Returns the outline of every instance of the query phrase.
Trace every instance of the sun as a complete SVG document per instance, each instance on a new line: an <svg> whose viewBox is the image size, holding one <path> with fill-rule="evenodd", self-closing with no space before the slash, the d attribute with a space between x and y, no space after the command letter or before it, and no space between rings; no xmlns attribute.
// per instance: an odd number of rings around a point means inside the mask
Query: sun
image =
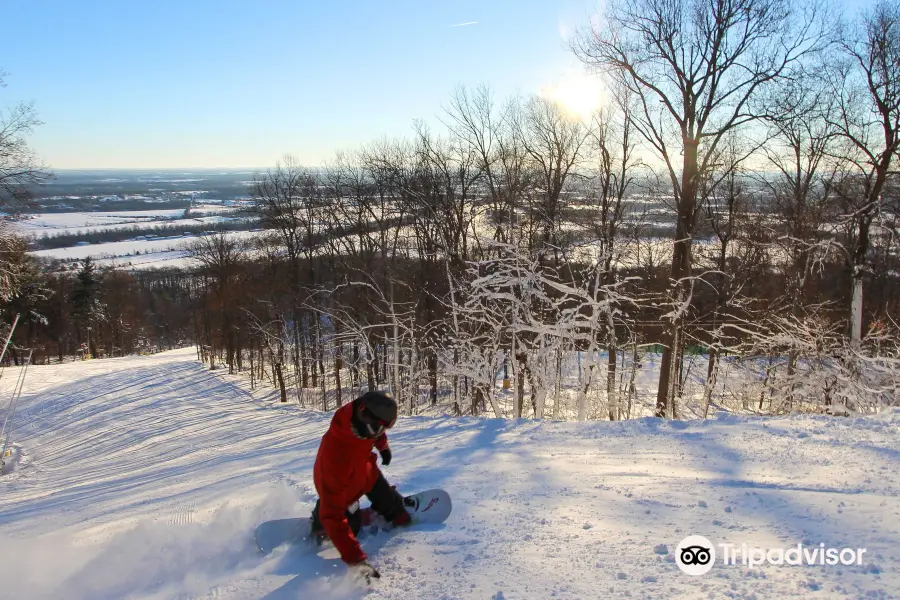
<svg viewBox="0 0 900 600"><path fill-rule="evenodd" d="M582 71L572 69L549 84L542 86L538 95L557 104L573 117L587 122L604 103L605 95L602 83L596 78L590 76Z"/></svg>

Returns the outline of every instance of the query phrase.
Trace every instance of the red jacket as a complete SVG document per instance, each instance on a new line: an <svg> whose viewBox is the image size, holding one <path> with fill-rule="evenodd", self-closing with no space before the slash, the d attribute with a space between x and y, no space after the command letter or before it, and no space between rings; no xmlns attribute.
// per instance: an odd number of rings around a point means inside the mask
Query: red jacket
<svg viewBox="0 0 900 600"><path fill-rule="evenodd" d="M385 433L375 440L358 438L351 429L351 416L355 406L351 403L342 407L335 412L328 430L322 439L314 466L314 483L320 498L319 516L326 533L340 553L343 560L348 564L354 564L365 560L366 556L350 527L345 514L346 509L372 489L380 473L373 449L383 450L389 446Z"/></svg>

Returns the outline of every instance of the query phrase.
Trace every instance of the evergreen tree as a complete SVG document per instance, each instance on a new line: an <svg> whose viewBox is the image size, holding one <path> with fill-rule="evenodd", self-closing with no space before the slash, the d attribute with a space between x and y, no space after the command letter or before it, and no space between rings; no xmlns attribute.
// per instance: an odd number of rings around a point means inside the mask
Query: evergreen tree
<svg viewBox="0 0 900 600"><path fill-rule="evenodd" d="M88 256L84 261L76 277L75 287L71 296L72 316L79 329L79 333L87 332L87 338L91 355L96 357L96 335L91 335L91 330L96 331L96 325L105 321L105 309L100 292L101 286L101 277L96 271L96 266Z"/></svg>

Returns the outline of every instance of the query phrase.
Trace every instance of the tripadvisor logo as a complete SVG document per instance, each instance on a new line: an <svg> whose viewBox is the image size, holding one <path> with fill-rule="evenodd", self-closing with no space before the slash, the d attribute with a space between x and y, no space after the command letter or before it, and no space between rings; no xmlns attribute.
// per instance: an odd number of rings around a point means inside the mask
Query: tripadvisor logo
<svg viewBox="0 0 900 600"><path fill-rule="evenodd" d="M863 555L868 551L864 548L830 548L823 543L815 546L805 546L801 544L787 548L761 548L746 545L718 544L723 565L742 565L752 569L764 565L830 565L862 565ZM678 544L675 554L675 562L683 572L692 575L702 575L708 572L715 562L717 554L715 545L703 536L692 535L685 538Z"/></svg>
<svg viewBox="0 0 900 600"><path fill-rule="evenodd" d="M708 572L712 567L715 561L716 553L714 545L705 537L696 535L692 535L685 538L679 543L676 549L675 556L676 563L681 570L690 575L702 575Z"/></svg>

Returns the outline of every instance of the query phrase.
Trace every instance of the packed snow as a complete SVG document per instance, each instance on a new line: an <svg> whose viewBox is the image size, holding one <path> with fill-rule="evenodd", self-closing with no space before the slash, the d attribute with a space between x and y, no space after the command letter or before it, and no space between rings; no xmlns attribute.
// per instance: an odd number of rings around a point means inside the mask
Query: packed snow
<svg viewBox="0 0 900 600"><path fill-rule="evenodd" d="M455 510L445 524L366 537L363 546L383 577L368 587L349 579L334 549L283 548L264 558L253 547L252 528L265 519L309 515L315 500L311 465L331 415L278 402L271 387L250 391L245 378L206 370L191 348L156 355L30 367L12 432L7 472L0 477L0 598L134 599L441 598L894 598L900 586L900 411L859 418L806 416L740 418L721 413L709 421L667 421L651 418L620 422L578 423L418 416L401 418L389 434L394 458L385 475L404 492L441 486L452 494ZM815 547L866 548L859 565L757 566L715 564L707 575L689 576L675 564L676 546L688 535L702 535L714 542L766 548ZM1 380L0 410L4 410L18 369L10 366Z"/></svg>

